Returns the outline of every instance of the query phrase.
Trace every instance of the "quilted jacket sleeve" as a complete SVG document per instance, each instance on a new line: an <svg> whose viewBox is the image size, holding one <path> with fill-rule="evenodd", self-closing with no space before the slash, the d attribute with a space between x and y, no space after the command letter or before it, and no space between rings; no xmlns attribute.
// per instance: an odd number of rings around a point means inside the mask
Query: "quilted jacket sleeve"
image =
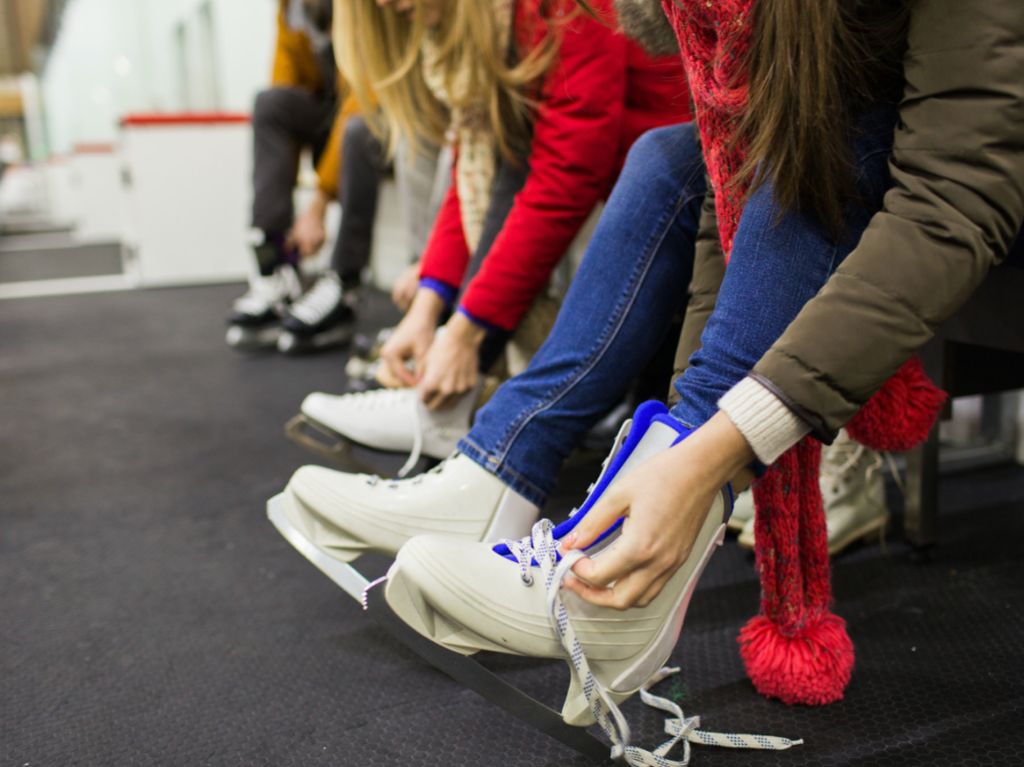
<svg viewBox="0 0 1024 767"><path fill-rule="evenodd" d="M1024 220L1024 11L1019 3L984 0L918 0L914 7L905 66L906 85L891 160L892 186L854 251L755 367L752 375L808 421L818 436L829 439L974 291L991 267L1005 257Z"/></svg>

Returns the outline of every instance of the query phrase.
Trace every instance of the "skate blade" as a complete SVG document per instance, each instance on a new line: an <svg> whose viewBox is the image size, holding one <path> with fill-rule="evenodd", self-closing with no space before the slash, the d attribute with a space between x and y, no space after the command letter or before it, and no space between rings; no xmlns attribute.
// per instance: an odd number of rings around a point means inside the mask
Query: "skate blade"
<svg viewBox="0 0 1024 767"><path fill-rule="evenodd" d="M271 498L267 504L267 515L278 531L293 547L360 604L363 598L363 593L371 583L351 565L340 562L314 544L287 516L287 501L285 492Z"/></svg>
<svg viewBox="0 0 1024 767"><path fill-rule="evenodd" d="M285 435L289 440L347 472L379 474L379 468L357 458L353 451L353 443L345 439L329 428L300 413L287 422L285 426Z"/></svg>
<svg viewBox="0 0 1024 767"><path fill-rule="evenodd" d="M290 355L298 355L316 352L336 347L347 345L352 340L353 328L341 326L310 337L300 337L288 331L283 331L276 340L278 351Z"/></svg>
<svg viewBox="0 0 1024 767"><path fill-rule="evenodd" d="M386 468L389 461L396 463L397 453L380 451L364 445L359 445L360 451L364 452L372 458L380 456L380 463L360 458L354 450L356 445L322 424L307 416L300 413L287 422L284 428L285 436L296 444L346 472L373 474L390 477L395 475L396 469ZM412 474L419 474L437 465L439 459L424 455L413 469Z"/></svg>
<svg viewBox="0 0 1024 767"><path fill-rule="evenodd" d="M247 328L236 325L230 325L226 333L225 340L228 346L243 351L262 351L271 349L278 343L281 332L280 327L272 327L259 329Z"/></svg>
<svg viewBox="0 0 1024 767"><path fill-rule="evenodd" d="M386 632L425 661L458 682L522 721L587 757L602 763L608 759L610 747L584 728L566 724L559 712L526 694L483 666L474 658L451 651L425 637L404 623L393 611L385 598L383 585L379 581L366 589L364 605L370 614Z"/></svg>

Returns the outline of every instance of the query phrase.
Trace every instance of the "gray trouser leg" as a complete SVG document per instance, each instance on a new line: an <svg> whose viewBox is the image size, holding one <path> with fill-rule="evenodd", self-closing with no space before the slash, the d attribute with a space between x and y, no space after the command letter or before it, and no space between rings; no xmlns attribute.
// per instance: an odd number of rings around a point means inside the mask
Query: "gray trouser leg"
<svg viewBox="0 0 1024 767"><path fill-rule="evenodd" d="M255 102L252 121L253 133L253 199L252 226L269 234L283 234L292 226L294 215L292 196L296 181L299 155L304 146L311 146L316 154L322 148L329 134L335 109L334 100L322 98L303 90L294 88L270 88L259 93Z"/></svg>
<svg viewBox="0 0 1024 767"><path fill-rule="evenodd" d="M395 173L399 196L406 226L408 249L414 261L418 260L424 250L438 212L451 180L451 150L424 146L414 153L404 141L399 143L396 154Z"/></svg>
<svg viewBox="0 0 1024 767"><path fill-rule="evenodd" d="M341 224L332 259L332 266L346 282L357 282L361 273L369 263L381 176L387 171L388 166L383 148L362 117L355 115L347 121L343 139L339 189L339 199L342 210Z"/></svg>

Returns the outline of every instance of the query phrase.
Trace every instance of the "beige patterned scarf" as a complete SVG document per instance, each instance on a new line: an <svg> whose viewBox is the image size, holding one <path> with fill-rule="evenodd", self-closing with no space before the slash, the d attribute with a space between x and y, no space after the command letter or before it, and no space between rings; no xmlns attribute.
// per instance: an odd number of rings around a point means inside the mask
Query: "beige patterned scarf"
<svg viewBox="0 0 1024 767"><path fill-rule="evenodd" d="M496 142L489 125L486 98L467 100L470 72L456 72L449 83L444 70L438 63L439 49L435 39L428 33L422 45L423 74L427 86L438 100L452 109L448 138L457 152L455 181L460 203L460 211L465 238L471 252L476 250L481 239L484 221L489 206L497 164L497 152ZM511 32L513 0L491 0L497 22L497 50L508 50ZM452 108L454 102L465 106Z"/></svg>

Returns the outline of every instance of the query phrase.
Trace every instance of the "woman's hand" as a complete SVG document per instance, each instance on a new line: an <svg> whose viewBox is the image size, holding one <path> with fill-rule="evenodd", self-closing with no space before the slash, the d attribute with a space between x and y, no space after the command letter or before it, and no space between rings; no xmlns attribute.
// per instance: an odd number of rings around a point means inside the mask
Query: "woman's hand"
<svg viewBox="0 0 1024 767"><path fill-rule="evenodd" d="M645 461L607 490L576 528L562 542L563 553L573 549L585 549L618 519L625 518L619 539L599 557L580 559L564 582L564 586L592 604L620 609L648 605L691 554L692 547L716 495L727 481L733 480L736 492L749 481L750 473L745 469L755 458L744 438L724 413L719 412L710 421L681 443Z"/></svg>
<svg viewBox="0 0 1024 767"><path fill-rule="evenodd" d="M419 287L419 279L420 265L418 261L406 268L395 282L391 295L393 303L402 311L407 311L410 307Z"/></svg>
<svg viewBox="0 0 1024 767"><path fill-rule="evenodd" d="M421 288L417 292L408 311L381 349L380 356L391 376L406 386L415 386L424 368L425 358L434 340L438 320L444 308L444 302L436 292L427 288ZM411 360L413 364L413 371L408 370L407 364Z"/></svg>
<svg viewBox="0 0 1024 767"><path fill-rule="evenodd" d="M444 409L451 406L460 396L474 387L479 379L479 348L486 334L485 330L476 325L460 313L456 313L445 326L445 332L438 334L427 355L423 374L418 386L422 401L432 410Z"/></svg>

